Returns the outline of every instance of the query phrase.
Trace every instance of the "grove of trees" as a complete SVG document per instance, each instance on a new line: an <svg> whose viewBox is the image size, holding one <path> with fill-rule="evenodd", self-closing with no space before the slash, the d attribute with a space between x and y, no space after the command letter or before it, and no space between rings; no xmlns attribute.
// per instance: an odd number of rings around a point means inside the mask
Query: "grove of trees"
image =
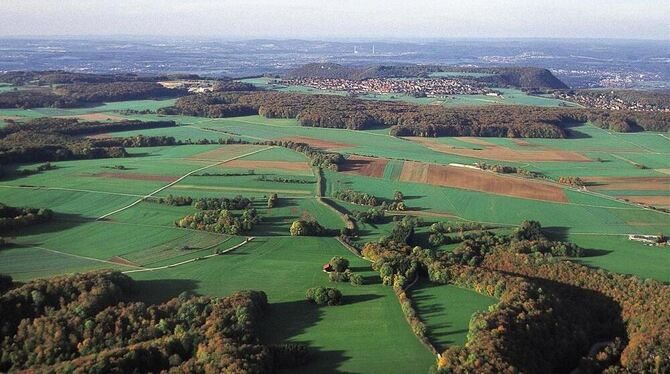
<svg viewBox="0 0 670 374"><path fill-rule="evenodd" d="M268 305L266 294L260 291L239 291L225 298L183 296L155 305L129 301L135 284L132 279L118 272L98 271L89 273L36 280L15 288L1 287L0 295L0 371L63 372L83 373L102 372L160 372L205 373L211 372L272 373L276 368L304 364L309 356L305 347L270 347L261 343L255 334L258 322Z"/></svg>

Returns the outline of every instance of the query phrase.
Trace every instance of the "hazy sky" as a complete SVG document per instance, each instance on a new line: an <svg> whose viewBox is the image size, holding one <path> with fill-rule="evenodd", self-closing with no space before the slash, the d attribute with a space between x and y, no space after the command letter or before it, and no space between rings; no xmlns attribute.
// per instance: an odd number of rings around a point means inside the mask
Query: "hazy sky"
<svg viewBox="0 0 670 374"><path fill-rule="evenodd" d="M193 1L179 0L0 0L0 36L47 35L128 35L203 36L222 38L248 38L265 37L288 38L437 38L483 37L553 37L670 39L670 0L395 0L197 0Z"/></svg>

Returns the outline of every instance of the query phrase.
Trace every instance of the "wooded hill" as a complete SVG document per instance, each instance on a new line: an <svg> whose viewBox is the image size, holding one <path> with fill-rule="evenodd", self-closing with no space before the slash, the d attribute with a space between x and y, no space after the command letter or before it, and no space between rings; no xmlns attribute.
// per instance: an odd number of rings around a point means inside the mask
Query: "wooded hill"
<svg viewBox="0 0 670 374"><path fill-rule="evenodd" d="M492 74L492 76L480 77L468 77L467 79L478 81L498 86L508 86L526 89L568 89L566 85L546 69L531 67L476 68L467 68L432 65L410 65L388 66L383 65L359 67L350 67L332 63L310 63L290 71L284 77L289 78L334 78L358 80L373 78L394 78L427 77L432 73L441 72L459 72Z"/></svg>

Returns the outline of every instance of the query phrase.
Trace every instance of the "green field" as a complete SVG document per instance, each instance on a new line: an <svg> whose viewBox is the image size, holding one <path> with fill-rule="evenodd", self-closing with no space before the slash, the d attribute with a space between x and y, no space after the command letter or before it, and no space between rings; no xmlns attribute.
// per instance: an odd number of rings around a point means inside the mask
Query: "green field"
<svg viewBox="0 0 670 374"><path fill-rule="evenodd" d="M468 326L473 313L486 311L488 307L497 303L495 298L479 294L474 291L457 287L452 285L439 285L423 282L413 287L410 292L410 296L414 302L419 316L426 324L430 332L428 337L440 352L452 345L463 345L467 339L468 329L462 326Z"/></svg>
<svg viewBox="0 0 670 374"><path fill-rule="evenodd" d="M311 365L301 368L300 372L386 372L398 370L412 372L422 371L433 363L433 357L411 333L391 289L380 284L377 276L371 271L367 262L350 255L333 239L303 238L256 239L233 253L162 271L137 273L132 276L138 280L141 294L150 295L149 300L157 301L188 291L204 294L222 296L240 289L260 289L266 292L271 303L269 314L263 322L263 339L271 343L288 341L307 343L319 352ZM332 284L320 267L334 255L341 255L350 259L352 269L363 274L367 284L356 287L345 284ZM305 289L318 285L335 286L344 293L344 305L337 307L316 308L304 300Z"/></svg>
<svg viewBox="0 0 670 374"><path fill-rule="evenodd" d="M240 289L258 289L267 292L272 306L262 326L262 337L267 343L294 342L306 343L317 352L316 357L302 372L423 372L435 359L411 332L391 287L383 286L368 262L354 256L334 238L289 237L289 227L295 219L315 219L328 229L339 230L345 225L337 211L317 199L317 176L304 155L284 148L259 145L226 145L212 144L128 149L129 158L53 162L54 169L22 177L12 173L16 169L35 168L38 164L6 166L7 176L0 181L0 202L13 206L48 207L56 213L53 222L12 232L10 248L0 250L0 272L21 281L106 267L129 272L138 282L138 298L150 303L164 300L186 291L204 295L223 296ZM163 135L183 140L238 138L253 141L300 137L339 143L338 152L389 159L380 178L324 170L326 198L338 190L351 189L391 200L396 189L403 192L408 208L426 224L417 229L414 245L428 246L429 224L440 221L473 221L490 224L505 232L527 219L539 220L552 238L571 241L585 248L587 256L575 260L590 266L670 283L670 253L666 248L646 246L627 240L628 233L670 233L670 215L619 200L615 196L670 196L670 189L574 189L563 186L567 202L552 202L511 197L468 190L400 181L401 170L412 161L441 164L485 162L516 166L539 172L549 182L562 176L597 177L666 177L670 170L670 136L653 133L616 134L588 124L571 128L569 139L524 139L526 144L503 138L485 138L488 143L515 151L554 150L577 152L589 158L590 162L491 161L482 146L459 138L437 138L446 146L483 150L481 159L435 151L415 141L389 136L387 128L362 131L304 127L296 120L251 116L215 119L183 116L132 115L122 117L146 120L175 119L177 127L114 133L114 136ZM465 289L419 283L410 292L421 318L428 326L430 339L440 350L464 343L472 313L488 309L496 300ZM177 207L139 200L147 196L164 197L169 195L197 197L250 197L262 220L252 231L238 237L175 227L174 221L197 211L191 206ZM346 256L366 281L365 285L334 284L345 294L345 306L318 308L304 302L305 288L318 285L333 286L320 267L334 255ZM63 109L1 110L1 116L26 117L96 113L119 115L119 110L153 110L172 104L174 100L143 100L107 104L89 108ZM395 224L390 216L383 224L358 224L361 236L354 241L359 246L388 234ZM558 105L555 100L505 90L503 101L532 105ZM331 199L341 213L369 209ZM280 198L275 208L267 209L267 197L276 192ZM480 106L475 96L452 99ZM241 244L239 248L220 256L205 257ZM457 245L446 245L436 249L451 250ZM243 244L250 235L256 238Z"/></svg>

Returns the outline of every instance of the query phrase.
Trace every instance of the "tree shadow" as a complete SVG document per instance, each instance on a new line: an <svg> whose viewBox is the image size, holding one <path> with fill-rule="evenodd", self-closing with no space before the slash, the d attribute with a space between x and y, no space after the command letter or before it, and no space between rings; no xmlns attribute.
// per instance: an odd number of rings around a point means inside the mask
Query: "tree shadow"
<svg viewBox="0 0 670 374"><path fill-rule="evenodd" d="M564 336L555 336L554 339L570 339L571 345L565 345L561 351L556 351L552 361L554 365L553 372L569 372L579 365L580 359L588 354L591 346L596 343L606 341L613 341L617 336L627 340L626 326L622 317L622 308L616 301L606 295L596 291L582 288L552 280L506 271L500 273L521 277L531 282L533 286L556 297L559 301L553 305L554 316L561 316Z"/></svg>
<svg viewBox="0 0 670 374"><path fill-rule="evenodd" d="M581 123L572 123L561 126L564 130L566 134L566 138L571 139L585 139L592 138L592 136L581 131L580 131L576 129L587 125Z"/></svg>
<svg viewBox="0 0 670 374"><path fill-rule="evenodd" d="M33 225L5 231L1 235L8 238L14 238L22 236L45 234L68 230L88 222L92 222L94 220L77 214L61 213L54 213L52 220L48 222Z"/></svg>
<svg viewBox="0 0 670 374"><path fill-rule="evenodd" d="M347 305L354 304L362 302L365 302L381 298L382 296L375 294L360 294L358 295L344 295L342 301L342 305Z"/></svg>
<svg viewBox="0 0 670 374"><path fill-rule="evenodd" d="M195 296L200 295L195 292L199 282L191 279L158 279L154 280L135 280L132 290L131 301L140 301L150 305L162 303L176 297L185 292Z"/></svg>
<svg viewBox="0 0 670 374"><path fill-rule="evenodd" d="M570 229L569 227L559 226L551 226L549 227L542 227L542 231L548 239L556 241L568 241L568 236Z"/></svg>

